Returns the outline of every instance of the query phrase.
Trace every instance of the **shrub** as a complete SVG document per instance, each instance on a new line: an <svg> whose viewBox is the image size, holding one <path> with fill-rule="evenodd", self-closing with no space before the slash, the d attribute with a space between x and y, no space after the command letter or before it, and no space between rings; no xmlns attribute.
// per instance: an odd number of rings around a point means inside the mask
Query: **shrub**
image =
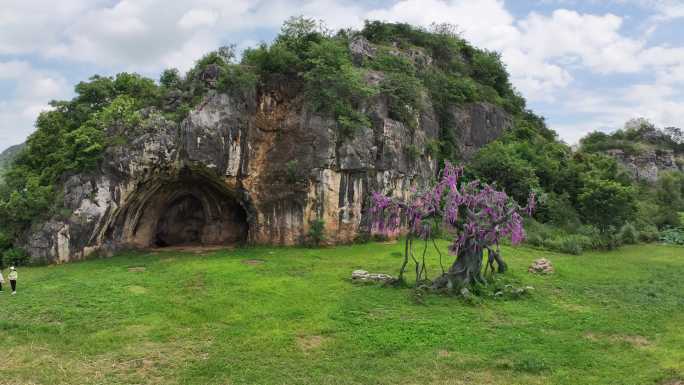
<svg viewBox="0 0 684 385"><path fill-rule="evenodd" d="M569 236L561 238L559 245L559 251L564 253L577 255L582 254L583 250L583 246L587 241L583 236L577 235Z"/></svg>
<svg viewBox="0 0 684 385"><path fill-rule="evenodd" d="M413 129L417 126L417 115L420 109L421 87L420 81L412 75L404 73L389 73L380 86L382 92L388 99L388 111L390 118L404 123L409 127Z"/></svg>
<svg viewBox="0 0 684 385"><path fill-rule="evenodd" d="M658 228L675 228L681 225L681 219L678 213L670 207L661 205L658 209L658 211L656 215L653 219Z"/></svg>
<svg viewBox="0 0 684 385"><path fill-rule="evenodd" d="M599 245L599 249L611 250L615 249L622 245L622 241L616 228L611 225L606 231L600 232Z"/></svg>
<svg viewBox="0 0 684 385"><path fill-rule="evenodd" d="M288 183L293 184L297 182L298 180L298 160L294 159L295 160L291 160L286 163L286 178Z"/></svg>
<svg viewBox="0 0 684 385"><path fill-rule="evenodd" d="M181 82L181 76L179 70L174 68L164 70L160 77L159 82L161 85L167 88L173 88L178 87Z"/></svg>
<svg viewBox="0 0 684 385"><path fill-rule="evenodd" d="M348 136L358 128L369 125L368 119L357 107L367 98L376 93L376 89L365 83L362 70L353 66L347 46L341 41L331 39L311 43L306 52L308 56L304 63L306 70L302 73L302 77L305 82L304 90L307 100L314 111L333 115L336 120L343 135Z"/></svg>
<svg viewBox="0 0 684 385"><path fill-rule="evenodd" d="M579 215L571 203L567 193L559 194L550 193L543 196L546 199L540 200L537 217L545 222L549 222L559 227L569 230L577 230L581 225Z"/></svg>
<svg viewBox="0 0 684 385"><path fill-rule="evenodd" d="M495 141L481 149L476 155L470 164L470 168L477 177L488 183L496 183L518 202L525 202L530 193L539 189L539 180L536 175L534 165L527 160L521 157L517 152L514 145L509 144L499 141Z"/></svg>
<svg viewBox="0 0 684 385"><path fill-rule="evenodd" d="M370 68L385 72L394 72L406 74L414 74L416 70L413 64L407 59L399 55L395 55L384 52L380 52L369 64Z"/></svg>
<svg viewBox="0 0 684 385"><path fill-rule="evenodd" d="M535 234L528 234L526 240L527 243L533 246L543 248L545 247L545 241L543 237L539 234L537 233L533 233Z"/></svg>
<svg viewBox="0 0 684 385"><path fill-rule="evenodd" d="M651 224L647 224L638 230L639 236L639 241L644 242L654 242L660 239L660 234L657 227Z"/></svg>
<svg viewBox="0 0 684 385"><path fill-rule="evenodd" d="M254 90L258 81L258 77L252 70L240 65L229 65L221 67L219 79L217 85L217 90L222 91L234 96L240 96Z"/></svg>
<svg viewBox="0 0 684 385"><path fill-rule="evenodd" d="M582 253L586 245L591 245L591 242L589 238L581 235L568 235L550 239L545 242L546 247L552 250L557 251L568 254L578 255Z"/></svg>
<svg viewBox="0 0 684 385"><path fill-rule="evenodd" d="M511 88L508 77L508 74L501 60L499 52L481 51L477 50L473 58L473 77L483 84L492 87L499 95L504 96Z"/></svg>
<svg viewBox="0 0 684 385"><path fill-rule="evenodd" d="M677 245L684 245L684 228L668 228L670 229L663 230L660 234L660 239L663 243Z"/></svg>
<svg viewBox="0 0 684 385"><path fill-rule="evenodd" d="M421 151L418 147L418 146L411 144L406 147L407 155L409 160L411 161L415 161L419 159L421 155Z"/></svg>
<svg viewBox="0 0 684 385"><path fill-rule="evenodd" d="M581 213L586 221L598 227L603 232L608 232L609 228L619 226L635 217L637 208L636 205L636 196L634 190L631 186L625 186L615 181L611 180L601 179L591 176L584 181L584 185L577 198L579 203Z"/></svg>
<svg viewBox="0 0 684 385"><path fill-rule="evenodd" d="M639 233L635 227L635 226L630 223L625 223L620 229L618 236L623 244L634 244L638 243L639 239Z"/></svg>
<svg viewBox="0 0 684 385"><path fill-rule="evenodd" d="M602 235L599 229L594 226L590 225L582 225L577 231L578 234L583 236L589 241L585 248L588 249L600 249L603 243L602 239Z"/></svg>
<svg viewBox="0 0 684 385"><path fill-rule="evenodd" d="M24 250L19 248L10 248L3 253L0 264L2 267L13 266L20 266L27 265L29 261L29 257L28 253Z"/></svg>
<svg viewBox="0 0 684 385"><path fill-rule="evenodd" d="M262 77L274 74L296 74L302 65L302 60L293 52L289 50L282 44L275 44L269 47L264 43L257 47L245 50L242 63L254 67Z"/></svg>
<svg viewBox="0 0 684 385"><path fill-rule="evenodd" d="M310 245L318 247L326 239L325 228L325 221L321 219L316 219L309 222L308 239Z"/></svg>

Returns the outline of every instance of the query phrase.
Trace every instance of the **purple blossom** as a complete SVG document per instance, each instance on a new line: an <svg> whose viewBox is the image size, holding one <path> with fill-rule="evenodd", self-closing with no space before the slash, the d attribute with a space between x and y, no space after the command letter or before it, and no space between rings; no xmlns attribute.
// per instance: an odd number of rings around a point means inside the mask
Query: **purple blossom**
<svg viewBox="0 0 684 385"><path fill-rule="evenodd" d="M513 244L517 244L524 240L524 232L521 214L531 215L535 209L535 195L531 193L526 207L522 208L506 194L476 180L468 183L460 183L464 168L454 166L447 162L439 180L432 188L421 192L412 189L412 197L406 201L386 196L380 193L373 193L371 210L373 230L385 234L397 234L403 222L411 235L427 240L431 234L433 223L440 223L448 228L455 236L449 250L454 255L468 243L471 247L487 247L498 243L504 238L510 237Z"/></svg>

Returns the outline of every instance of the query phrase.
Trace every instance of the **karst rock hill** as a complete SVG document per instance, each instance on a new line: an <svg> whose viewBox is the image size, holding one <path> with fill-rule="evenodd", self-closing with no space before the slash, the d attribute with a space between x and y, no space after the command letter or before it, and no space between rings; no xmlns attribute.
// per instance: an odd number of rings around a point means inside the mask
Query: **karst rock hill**
<svg viewBox="0 0 684 385"><path fill-rule="evenodd" d="M368 123L351 135L341 135L334 117L313 111L306 102L299 86L285 78L274 77L247 93L225 93L214 88L220 70L209 64L198 75L208 91L180 122L168 119L151 107L141 111L144 122L133 128L114 125L105 129L105 136L118 139L105 149L96 169L64 177L63 204L70 214L34 224L21 241L33 260L53 263L85 258L94 254L125 248L142 248L196 243L209 245L238 243L291 245L304 242L311 220L323 219L328 243L350 242L369 231L369 196L374 190L401 196L430 182L437 173L438 157L426 149L449 129L463 159L467 159L475 150L498 137L513 124L513 117L501 107L484 101L450 104L446 109L453 123L448 127L441 127L430 98L422 94L422 106L411 125L391 118L388 94L380 93L371 96L357 107L368 117ZM376 48L362 35L349 39L348 49L355 66L377 54ZM430 66L433 59L423 49L397 49L389 51L416 66ZM370 69L364 72L363 81L370 86L381 84L386 75L383 71ZM165 102L173 108L174 101L172 93Z"/></svg>

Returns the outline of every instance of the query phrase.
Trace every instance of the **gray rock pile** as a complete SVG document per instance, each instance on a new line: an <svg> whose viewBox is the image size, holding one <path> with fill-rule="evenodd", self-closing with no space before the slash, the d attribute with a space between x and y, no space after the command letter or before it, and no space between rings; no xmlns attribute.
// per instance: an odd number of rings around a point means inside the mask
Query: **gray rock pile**
<svg viewBox="0 0 684 385"><path fill-rule="evenodd" d="M395 279L391 275L380 273L370 273L364 270L356 270L352 272L352 281L355 282L390 282Z"/></svg>
<svg viewBox="0 0 684 385"><path fill-rule="evenodd" d="M535 260L532 265L528 268L528 272L538 274L550 274L554 272L554 268L552 264L549 260L545 258L540 258L542 259Z"/></svg>

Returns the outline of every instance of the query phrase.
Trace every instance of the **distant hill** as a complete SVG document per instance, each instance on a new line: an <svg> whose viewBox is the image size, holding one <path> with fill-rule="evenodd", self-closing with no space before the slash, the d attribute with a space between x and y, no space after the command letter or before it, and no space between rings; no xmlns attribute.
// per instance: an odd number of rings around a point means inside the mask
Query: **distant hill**
<svg viewBox="0 0 684 385"><path fill-rule="evenodd" d="M612 133L594 132L581 139L580 150L591 153L602 153L612 156L621 164L637 179L653 182L657 180L660 172L667 171L684 171L684 136L681 129L675 127L659 128L644 118L639 118L628 121L623 129L619 129Z"/></svg>
<svg viewBox="0 0 684 385"><path fill-rule="evenodd" d="M25 144L23 143L18 145L12 146L8 148L0 154L0 180L2 180L3 174L4 169L13 161L22 149L24 148Z"/></svg>

